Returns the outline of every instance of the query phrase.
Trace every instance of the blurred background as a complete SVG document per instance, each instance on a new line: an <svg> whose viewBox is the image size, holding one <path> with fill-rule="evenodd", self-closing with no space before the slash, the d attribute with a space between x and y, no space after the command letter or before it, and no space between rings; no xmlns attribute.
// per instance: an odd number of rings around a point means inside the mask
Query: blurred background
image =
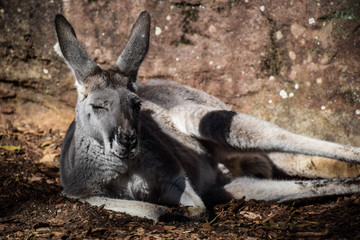
<svg viewBox="0 0 360 240"><path fill-rule="evenodd" d="M52 49L56 42L53 23L56 13L62 13L71 22L80 40L88 51L101 66L108 67L114 64L127 40L132 25L142 10L148 10L152 16L151 41L148 55L139 71L138 81L146 81L152 78L173 80L205 91L221 99L235 110L269 121L294 132L331 141L358 146L360 142L360 3L356 0L287 1L277 0L218 0L206 1L196 0L98 1L94 0L82 1L57 0L39 1L13 1L0 1L0 128L4 129L10 126L25 129L59 130L64 133L74 117L76 94L73 76L64 62Z"/></svg>

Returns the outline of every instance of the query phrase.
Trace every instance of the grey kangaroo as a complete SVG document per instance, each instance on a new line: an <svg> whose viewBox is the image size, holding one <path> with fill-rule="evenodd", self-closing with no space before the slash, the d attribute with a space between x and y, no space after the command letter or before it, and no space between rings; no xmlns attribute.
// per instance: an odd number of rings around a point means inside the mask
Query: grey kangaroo
<svg viewBox="0 0 360 240"><path fill-rule="evenodd" d="M148 50L150 33L150 16L145 10L139 16L131 31L130 37L125 47L112 68L104 70L97 65L77 39L74 30L67 20L61 15L56 16L55 23L59 52L73 72L78 94L75 119L69 127L62 146L60 164L61 182L65 196L86 201L93 205L103 205L108 209L157 220L164 216L172 216L169 206L183 206L175 213L188 218L201 218L209 207L236 198L259 199L281 201L310 197L360 192L360 186L357 178L304 180L305 181L271 179L277 171L270 158L280 152L318 156L354 163L360 163L360 148L352 147L310 138L291 133L269 123L247 115L231 111L222 101L201 91L169 81L153 80L143 83L137 82L138 70ZM230 173L227 163L231 160L243 174Z"/></svg>

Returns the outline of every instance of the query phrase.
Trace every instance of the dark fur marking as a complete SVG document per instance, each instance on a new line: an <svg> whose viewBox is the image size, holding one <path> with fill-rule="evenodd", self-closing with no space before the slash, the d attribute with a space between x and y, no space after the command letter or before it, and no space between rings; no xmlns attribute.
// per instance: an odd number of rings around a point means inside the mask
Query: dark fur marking
<svg viewBox="0 0 360 240"><path fill-rule="evenodd" d="M199 128L200 134L206 138L215 142L219 142L226 143L226 140L229 134L230 128L232 122L232 118L236 115L236 112L223 110L218 110L220 111L215 111L207 113L201 120L200 123Z"/></svg>

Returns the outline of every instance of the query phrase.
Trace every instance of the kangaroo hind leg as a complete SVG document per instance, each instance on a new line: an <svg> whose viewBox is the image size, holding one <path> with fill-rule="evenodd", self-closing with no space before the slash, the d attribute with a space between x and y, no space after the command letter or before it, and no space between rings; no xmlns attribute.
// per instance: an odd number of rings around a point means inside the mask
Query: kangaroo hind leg
<svg viewBox="0 0 360 240"><path fill-rule="evenodd" d="M350 179L326 179L302 181L298 180L276 180L262 179L248 178L238 178L224 186L225 190L235 198L240 199L244 196L248 199L262 200L271 201L271 200L281 202L299 199L335 195L356 193L360 192L360 183L359 185L360 178Z"/></svg>
<svg viewBox="0 0 360 240"><path fill-rule="evenodd" d="M287 131L265 121L244 114L236 113L232 111L199 105L187 106L183 109L177 109L176 114L172 114L174 124L183 132L197 138L231 147L240 150L258 150L268 152L281 152L298 153L308 155L312 155L336 159L348 162L356 163L360 163L360 148L352 147L311 138L295 134Z"/></svg>

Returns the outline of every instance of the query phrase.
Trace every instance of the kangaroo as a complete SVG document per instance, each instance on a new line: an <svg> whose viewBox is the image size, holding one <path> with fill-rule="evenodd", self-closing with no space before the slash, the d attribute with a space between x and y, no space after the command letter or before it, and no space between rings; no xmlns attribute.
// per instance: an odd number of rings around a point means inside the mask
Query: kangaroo
<svg viewBox="0 0 360 240"><path fill-rule="evenodd" d="M170 81L160 80L151 80L145 83L136 82L138 70L147 53L149 45L151 19L149 13L143 10L133 26L127 43L114 66L108 69L101 69L94 61L77 39L75 32L69 22L61 15L55 16L55 26L58 43L59 52L73 73L78 94L75 117L68 130L62 145L60 161L60 177L64 195L70 198L74 198L113 210L159 221L162 217L175 215L168 206L184 206L176 213L187 218L198 219L205 216L207 208L219 203L224 203L234 198L259 199L281 201L320 196L360 192L359 178L338 179L290 180L274 180L275 170L271 157L281 152L324 157L351 163L360 163L360 148L342 145L294 134L262 120L243 114L232 111L220 100L199 90ZM229 173L229 161L236 165L237 171Z"/></svg>

